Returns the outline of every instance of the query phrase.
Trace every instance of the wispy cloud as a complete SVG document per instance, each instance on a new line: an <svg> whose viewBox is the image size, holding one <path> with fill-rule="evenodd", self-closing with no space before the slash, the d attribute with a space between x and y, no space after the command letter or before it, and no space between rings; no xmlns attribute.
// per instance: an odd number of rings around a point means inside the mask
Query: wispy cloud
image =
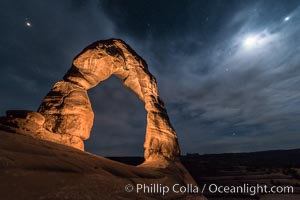
<svg viewBox="0 0 300 200"><path fill-rule="evenodd" d="M0 34L1 70L2 76L0 80L2 94L0 100L0 112L10 109L36 109L45 95L56 81L60 80L69 67L74 56L84 47L91 42L112 37L122 38L129 44L148 62L150 71L157 77L160 94L166 105L172 122L178 134L183 153L190 152L210 153L221 152L253 151L267 149L300 147L299 138L300 100L299 96L300 74L300 36L300 11L298 1L255 1L215 1L204 3L200 1L170 3L162 1L152 2L132 1L124 3L117 1L75 1L38 2L34 1L18 2L11 1L1 2L1 15L0 22L3 29ZM119 79L112 78L89 91L95 115L95 121L90 140L86 144L87 150L104 155L142 155L143 145L145 130L145 112L142 103L128 90L123 88ZM253 45L245 46L245 40L250 36L255 38ZM32 22L32 27L25 27L25 20Z"/></svg>

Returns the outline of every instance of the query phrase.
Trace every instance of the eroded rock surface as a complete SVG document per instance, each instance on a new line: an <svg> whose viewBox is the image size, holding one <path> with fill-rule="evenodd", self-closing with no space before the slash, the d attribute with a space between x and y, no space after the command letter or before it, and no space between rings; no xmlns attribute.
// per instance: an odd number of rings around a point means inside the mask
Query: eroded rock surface
<svg viewBox="0 0 300 200"><path fill-rule="evenodd" d="M0 119L0 128L11 131L23 134L30 134L36 137L75 147L84 150L83 141L89 138L91 129L93 124L94 115L89 98L87 94L87 90L97 85L108 78L113 74L123 80L123 84L134 92L145 104L145 108L147 112L147 121L146 134L144 146L145 150L144 156L147 163L157 160L174 160L180 155L180 151L176 134L170 122L162 100L159 98L156 80L153 75L149 72L146 62L124 42L118 39L96 41L87 47L78 55L74 59L71 67L62 80L56 83L44 99L37 112L27 111L18 111L8 112L6 117Z"/></svg>
<svg viewBox="0 0 300 200"><path fill-rule="evenodd" d="M11 110L7 112L5 117L0 118L0 134L0 159L0 169L2 165L1 180L12 180L8 182L0 182L4 189L1 195L7 199L19 199L20 194L25 199L74 199L98 199L99 195L103 199L130 199L134 198L141 199L206 199L200 194L183 194L171 193L165 196L149 194L141 194L124 192L124 186L129 183L140 183L170 185L178 184L185 185L190 184L197 185L189 173L183 166L179 160L180 151L176 134L169 120L163 101L159 98L156 80L148 70L146 62L139 56L123 41L116 39L96 41L87 47L74 59L71 67L62 80L56 83L44 99L37 112L24 110ZM145 150L144 156L145 162L137 167L124 165L103 159L75 149L85 150L83 141L89 138L93 123L94 115L88 95L87 90L97 85L111 76L112 74L123 80L123 84L130 89L144 102L147 113L147 121L146 134L144 146ZM56 180L68 180L57 187L49 188L49 183L43 181L48 179L53 187L58 184ZM14 191L19 191L18 195L11 195L10 188ZM90 194L90 198L85 198L82 194ZM16 178L16 172L22 176ZM13 135L7 132L19 133ZM26 187L25 191L19 190ZM42 181L39 177L45 177Z"/></svg>

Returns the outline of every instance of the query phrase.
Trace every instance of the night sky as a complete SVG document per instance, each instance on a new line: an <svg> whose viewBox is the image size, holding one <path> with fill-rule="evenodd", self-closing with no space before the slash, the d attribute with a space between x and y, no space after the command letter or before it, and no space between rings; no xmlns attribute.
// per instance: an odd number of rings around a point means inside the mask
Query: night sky
<svg viewBox="0 0 300 200"><path fill-rule="evenodd" d="M1 0L0 5L0 46L1 70L0 87L1 91L0 104L0 114L4 115L6 110L15 109L36 110L55 82L60 80L70 67L73 58L87 45L97 40L112 38L121 38L148 62L150 72L157 78L160 96L164 101L171 121L177 133L183 154L190 153L211 153L256 151L274 149L300 148L300 1L285 0L279 1L230 0L184 1L141 0L131 1L113 0L101 1L57 0L29 1ZM143 103L132 93L121 85L121 80L113 77L88 91L95 114L94 126L90 138L86 143L86 150L95 153L106 156L117 156L142 155L145 134L146 116Z"/></svg>

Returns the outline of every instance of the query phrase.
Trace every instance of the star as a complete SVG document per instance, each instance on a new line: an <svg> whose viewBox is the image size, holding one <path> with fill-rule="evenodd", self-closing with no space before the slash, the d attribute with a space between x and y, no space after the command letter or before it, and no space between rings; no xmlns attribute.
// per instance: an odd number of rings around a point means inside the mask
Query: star
<svg viewBox="0 0 300 200"><path fill-rule="evenodd" d="M27 21L25 24L27 27L31 27L33 25L31 23Z"/></svg>

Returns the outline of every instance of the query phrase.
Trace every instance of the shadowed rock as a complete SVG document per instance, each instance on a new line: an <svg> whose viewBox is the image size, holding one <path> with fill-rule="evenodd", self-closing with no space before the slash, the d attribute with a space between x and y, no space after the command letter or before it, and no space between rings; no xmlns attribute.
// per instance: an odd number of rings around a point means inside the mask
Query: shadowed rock
<svg viewBox="0 0 300 200"><path fill-rule="evenodd" d="M151 200L206 200L201 194L201 188L198 193L184 192L173 192L172 188L175 183L187 187L188 184L192 184L196 188L196 184L182 165L175 164L165 168L158 168L143 166L133 166L114 161L64 145L34 138L19 134L13 134L0 130L0 200L103 200L113 200L117 199L128 200L136 199ZM137 184L144 184L148 186L157 185L164 187L168 186L171 190L163 196L160 190L149 192L140 190L138 193L135 188ZM133 188L133 192L126 192L125 188L130 183Z"/></svg>

